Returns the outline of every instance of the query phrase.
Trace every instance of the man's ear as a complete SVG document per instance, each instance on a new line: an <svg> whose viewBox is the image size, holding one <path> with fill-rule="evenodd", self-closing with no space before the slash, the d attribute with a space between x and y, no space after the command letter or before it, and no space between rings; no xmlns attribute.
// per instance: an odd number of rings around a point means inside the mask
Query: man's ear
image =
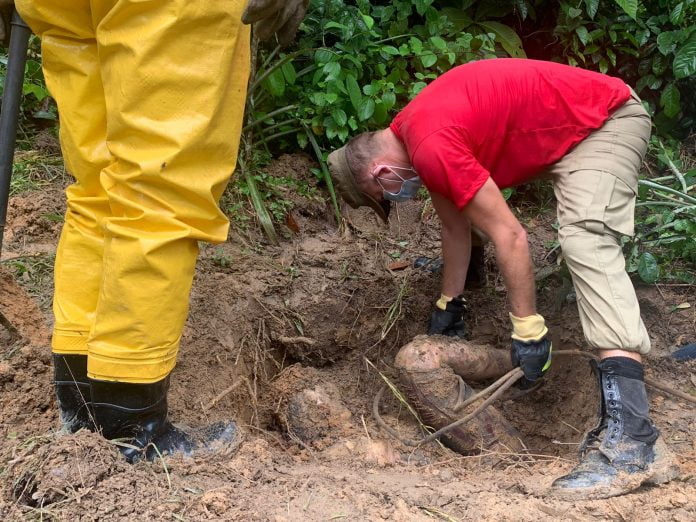
<svg viewBox="0 0 696 522"><path fill-rule="evenodd" d="M392 171L390 168L385 166L380 163L375 161L370 164L369 176L372 178L385 177L385 175Z"/></svg>

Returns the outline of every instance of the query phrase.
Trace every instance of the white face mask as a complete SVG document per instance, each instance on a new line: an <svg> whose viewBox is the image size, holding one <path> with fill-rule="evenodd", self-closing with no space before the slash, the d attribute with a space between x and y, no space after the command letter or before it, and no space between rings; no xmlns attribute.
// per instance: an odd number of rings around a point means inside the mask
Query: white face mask
<svg viewBox="0 0 696 522"><path fill-rule="evenodd" d="M415 169L411 167L401 167L381 164L376 166L373 173L377 173L386 168L388 169L401 180L401 187L399 192L391 192L386 190L380 181L395 181L376 176L376 179L383 191L383 196L385 200L396 202L402 202L413 198L417 193L422 184L422 182ZM415 177L407 178L403 178L395 169L411 171L417 175Z"/></svg>

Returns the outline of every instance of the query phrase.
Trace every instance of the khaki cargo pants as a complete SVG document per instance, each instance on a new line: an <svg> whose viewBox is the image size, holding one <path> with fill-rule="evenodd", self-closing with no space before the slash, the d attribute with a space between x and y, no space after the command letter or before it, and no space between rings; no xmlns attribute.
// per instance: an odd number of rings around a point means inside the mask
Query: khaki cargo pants
<svg viewBox="0 0 696 522"><path fill-rule="evenodd" d="M592 133L549 169L553 179L559 225L559 241L575 287L580 318L585 336L589 344L595 349L619 349L646 354L650 349L650 340L640 315L639 304L632 284L626 272L620 239L622 235L633 235L635 202L638 184L638 174L647 146L651 129L650 117L643 108L638 97L633 93L632 98L614 112L601 128Z"/></svg>

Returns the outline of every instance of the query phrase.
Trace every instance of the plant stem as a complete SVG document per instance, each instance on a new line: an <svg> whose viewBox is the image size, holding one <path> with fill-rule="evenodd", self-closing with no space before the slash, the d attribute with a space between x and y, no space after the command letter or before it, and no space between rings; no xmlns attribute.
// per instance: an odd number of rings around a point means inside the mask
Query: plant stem
<svg viewBox="0 0 696 522"><path fill-rule="evenodd" d="M325 162L324 162L321 150L311 130L304 124L305 131L314 151L320 166L331 197L337 224L340 228L342 220L335 191L331 177Z"/></svg>
<svg viewBox="0 0 696 522"><path fill-rule="evenodd" d="M658 184L648 180L639 180L638 183L645 186L649 187L655 190L659 190L673 194L691 203L696 204L696 198L690 196L685 193L679 191L675 189Z"/></svg>

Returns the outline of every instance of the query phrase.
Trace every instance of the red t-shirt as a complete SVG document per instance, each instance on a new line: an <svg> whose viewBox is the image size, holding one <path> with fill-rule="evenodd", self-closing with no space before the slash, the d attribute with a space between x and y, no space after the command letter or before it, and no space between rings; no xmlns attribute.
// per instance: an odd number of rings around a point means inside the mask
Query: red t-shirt
<svg viewBox="0 0 696 522"><path fill-rule="evenodd" d="M500 188L514 186L532 178L562 157L593 130L602 126L611 112L630 98L630 90L622 80L590 71L551 62L511 58L483 60L462 65L447 72L427 86L395 117L390 127L405 145L412 163L428 189L449 199L461 209L467 204L490 176Z"/></svg>

